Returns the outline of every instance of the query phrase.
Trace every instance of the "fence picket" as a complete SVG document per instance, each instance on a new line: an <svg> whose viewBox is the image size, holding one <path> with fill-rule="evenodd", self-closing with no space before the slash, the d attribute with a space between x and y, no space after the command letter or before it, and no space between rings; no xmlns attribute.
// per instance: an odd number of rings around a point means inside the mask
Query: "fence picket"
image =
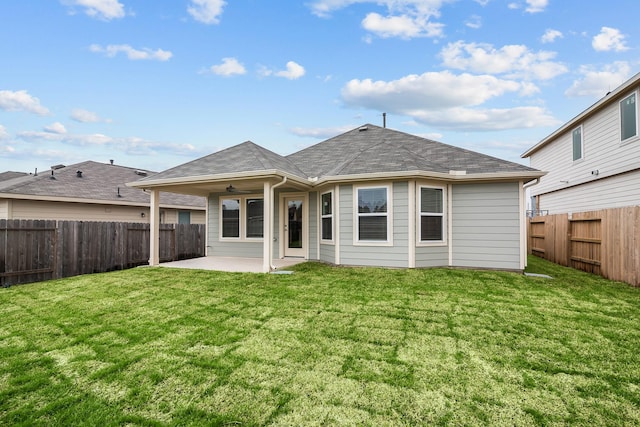
<svg viewBox="0 0 640 427"><path fill-rule="evenodd" d="M90 273L124 269L147 264L150 252L149 244L150 224L134 223L33 220L4 220L0 221L0 286L4 287L19 284ZM163 224L160 239L160 250L166 260L188 259L205 255L204 239L206 225L200 224L181 225Z"/></svg>
<svg viewBox="0 0 640 427"><path fill-rule="evenodd" d="M603 277L628 283L634 286L640 286L640 206L636 206L588 212L574 213L570 219L566 213L530 218L528 226L528 252L553 262L603 276Z"/></svg>

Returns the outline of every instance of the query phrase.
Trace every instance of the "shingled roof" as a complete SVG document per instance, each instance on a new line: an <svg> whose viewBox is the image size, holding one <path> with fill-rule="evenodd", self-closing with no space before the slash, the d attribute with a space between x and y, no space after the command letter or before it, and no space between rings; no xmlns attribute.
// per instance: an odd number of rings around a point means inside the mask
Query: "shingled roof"
<svg viewBox="0 0 640 427"><path fill-rule="evenodd" d="M282 156L248 141L145 178L130 185L138 187L170 185L179 181L183 184L192 178L194 182L204 179L216 180L216 175L227 179L234 174L242 175L274 172L294 178L310 186L327 179L338 180L357 176L395 173L407 175L412 173L429 174L439 177L447 176L453 178L463 175L470 178L490 175L513 178L518 177L531 179L539 177L544 173L526 166L406 133L369 124L367 124L287 156Z"/></svg>
<svg viewBox="0 0 640 427"><path fill-rule="evenodd" d="M250 141L242 143L167 170L155 175L151 179L168 179L189 176L204 176L218 174L236 173L257 171L278 170L305 178L306 176L296 165L284 157Z"/></svg>
<svg viewBox="0 0 640 427"><path fill-rule="evenodd" d="M149 171L91 161L86 161L35 175L7 172L1 174L5 179L0 181L0 197L4 194L35 196L57 197L65 199L85 199L89 202L95 203L100 201L149 205L150 195L138 189L127 187L126 183L154 174ZM162 204L166 206L179 206L205 208L205 199L201 197L171 193L162 193Z"/></svg>
<svg viewBox="0 0 640 427"><path fill-rule="evenodd" d="M446 173L452 170L465 171L469 174L515 172L531 172L536 170L526 166L406 133L373 125L367 124L290 155L286 158L305 171L306 175L315 177L358 174L373 172L399 172L422 171Z"/></svg>

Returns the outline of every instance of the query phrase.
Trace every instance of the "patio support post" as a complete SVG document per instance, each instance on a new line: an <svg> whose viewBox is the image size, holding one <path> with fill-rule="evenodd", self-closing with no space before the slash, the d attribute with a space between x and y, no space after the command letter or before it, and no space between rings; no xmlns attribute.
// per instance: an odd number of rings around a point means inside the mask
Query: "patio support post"
<svg viewBox="0 0 640 427"><path fill-rule="evenodd" d="M159 232L160 214L159 203L160 194L159 190L150 190L150 251L149 266L155 266L159 265Z"/></svg>
<svg viewBox="0 0 640 427"><path fill-rule="evenodd" d="M269 273L271 268L272 252L272 239L273 241L271 222L272 221L271 214L272 209L271 208L273 201L271 195L271 183L265 180L264 184L263 195L264 199L263 208L263 267L262 269L264 273Z"/></svg>

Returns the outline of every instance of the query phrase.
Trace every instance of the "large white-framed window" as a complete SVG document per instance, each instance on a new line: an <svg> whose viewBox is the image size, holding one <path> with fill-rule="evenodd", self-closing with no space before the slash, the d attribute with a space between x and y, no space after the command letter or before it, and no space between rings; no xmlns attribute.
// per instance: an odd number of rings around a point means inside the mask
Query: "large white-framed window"
<svg viewBox="0 0 640 427"><path fill-rule="evenodd" d="M573 161L581 160L583 157L583 129L582 125L572 130L572 143Z"/></svg>
<svg viewBox="0 0 640 427"><path fill-rule="evenodd" d="M354 210L355 214L354 227L354 244L367 245L391 245L393 236L392 221L392 189L391 185L378 185L374 186L354 186Z"/></svg>
<svg viewBox="0 0 640 427"><path fill-rule="evenodd" d="M423 185L419 185L418 188L418 216L418 241L420 245L442 244L446 243L447 226L446 221L447 215L446 211L447 203L447 192L446 187Z"/></svg>
<svg viewBox="0 0 640 427"><path fill-rule="evenodd" d="M220 197L220 240L261 240L263 237L264 213L264 201L262 197L254 196L244 196L240 197Z"/></svg>
<svg viewBox="0 0 640 427"><path fill-rule="evenodd" d="M636 136L637 136L637 99L636 92L635 92L625 98L620 103L620 121L621 141L625 141Z"/></svg>
<svg viewBox="0 0 640 427"><path fill-rule="evenodd" d="M333 235L334 231L333 226L333 210L334 212L333 203L333 192L329 191L321 194L321 240L324 242L333 242Z"/></svg>

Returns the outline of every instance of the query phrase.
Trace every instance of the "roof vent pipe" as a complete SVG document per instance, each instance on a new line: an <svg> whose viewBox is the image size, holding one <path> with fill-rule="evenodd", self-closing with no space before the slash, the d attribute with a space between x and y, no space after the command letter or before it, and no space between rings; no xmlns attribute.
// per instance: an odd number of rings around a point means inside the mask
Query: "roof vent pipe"
<svg viewBox="0 0 640 427"><path fill-rule="evenodd" d="M114 164L114 160L112 159L110 159L110 164L113 165Z"/></svg>
<svg viewBox="0 0 640 427"><path fill-rule="evenodd" d="M386 112L384 112L382 113L383 119L383 128L386 128Z"/></svg>
<svg viewBox="0 0 640 427"><path fill-rule="evenodd" d="M78 178L82 178L82 171L80 170L79 169L76 173L76 175Z"/></svg>

